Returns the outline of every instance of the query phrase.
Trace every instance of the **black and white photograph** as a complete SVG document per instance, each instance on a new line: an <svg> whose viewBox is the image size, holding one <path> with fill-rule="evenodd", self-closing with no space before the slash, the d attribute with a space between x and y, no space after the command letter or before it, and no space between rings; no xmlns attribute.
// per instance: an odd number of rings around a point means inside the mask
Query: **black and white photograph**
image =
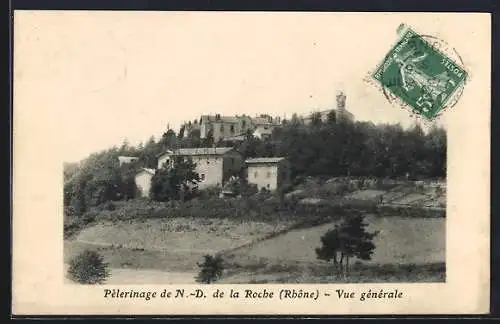
<svg viewBox="0 0 500 324"><path fill-rule="evenodd" d="M460 298L480 300L485 268L480 261L487 252L489 184L489 82L488 35L478 34L465 42L462 35L489 28L488 19L473 15L462 18L453 15L350 13L209 12L25 11L17 14L15 77L17 84L17 164L18 234L18 269L42 271L37 276L60 284L61 304L77 302L86 308L78 294L90 293L100 312L113 305L124 311L127 301L109 299L112 293L157 286L159 291L188 284L207 289L221 285L241 286L242 296L260 296L276 284L291 290L284 298L320 297L314 311L325 312L330 299L338 303L353 297L350 288L384 297L377 301L356 298L357 306L367 305L363 311L409 310L411 300L420 300L416 312L444 307L435 301L456 295L457 284L467 274L471 291ZM18 270L18 291L27 291L29 282L43 280L21 276ZM267 313L291 306L266 304ZM309 297L308 285L325 285L325 291L313 289ZM458 301L448 310L470 309ZM35 244L35 229L46 234ZM295 310L310 312L304 301ZM42 261L58 271L43 271ZM346 303L338 311L353 312ZM455 33L459 21L463 30Z"/></svg>
<svg viewBox="0 0 500 324"><path fill-rule="evenodd" d="M352 51L365 53L366 49L345 48L341 45L356 34L312 28L262 30L253 25L254 17L245 15L229 29L227 25L194 24L190 14L163 14L159 20L166 26L150 32L144 27L127 36L128 31L119 28L106 31L100 37L109 39L108 48L95 49L75 71L80 78L92 74L95 81L69 111L77 121L88 120L95 132L113 130L88 142L84 130L69 129L68 139L79 142L78 159L64 161L64 256L69 281L81 282L138 283L231 283L444 282L446 278L446 127L436 122L429 125L381 98L377 103L363 94L363 77L345 66L356 64ZM244 48L233 40L242 36L246 39ZM124 106L111 103L125 98L128 103ZM103 60L95 70L93 60Z"/></svg>

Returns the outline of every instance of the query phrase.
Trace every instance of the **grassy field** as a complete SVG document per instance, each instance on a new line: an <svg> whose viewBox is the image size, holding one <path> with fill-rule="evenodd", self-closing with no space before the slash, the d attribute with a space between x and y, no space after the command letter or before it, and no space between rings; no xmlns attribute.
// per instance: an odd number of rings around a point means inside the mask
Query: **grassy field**
<svg viewBox="0 0 500 324"><path fill-rule="evenodd" d="M99 222L84 229L73 238L65 241L64 250L64 255L66 262L85 249L98 250L112 267L119 268L132 268L153 269L175 271L198 271L197 262L202 261L203 255L216 253L243 245L285 229L291 223L283 222L272 224L257 222L246 222L214 219L171 218L169 219L149 219L137 221L107 222Z"/></svg>
<svg viewBox="0 0 500 324"><path fill-rule="evenodd" d="M195 284L195 277L197 273L188 272L184 271L180 272L165 271L161 270L115 268L111 268L110 277L106 280L105 284ZM65 284L77 284L67 277L63 279ZM68 268L68 265L65 265L65 272Z"/></svg>
<svg viewBox="0 0 500 324"><path fill-rule="evenodd" d="M382 218L371 216L366 219L369 231L376 230L380 231L374 242L377 247L370 262L378 264L391 264L395 263L406 264L418 264L440 262L445 262L445 218L398 218L394 217ZM320 246L320 238L328 229L332 228L334 224L327 224L319 226L292 231L269 240L264 241L247 248L237 251L236 257L273 259L277 261L297 261L312 262L316 261L315 248Z"/></svg>
<svg viewBox="0 0 500 324"><path fill-rule="evenodd" d="M371 261L364 261L354 260L351 273L347 279L340 279L333 275L334 271L331 265L325 262L317 260L315 248L320 246L320 238L329 228L334 227L332 223L305 229L293 230L285 234L258 243L250 247L242 248L227 256L227 260L232 266L223 282L230 283L242 282L253 283L277 282L288 283L362 282L443 282L445 278L445 218L398 218L394 217L384 218L368 216L366 220L370 231L379 229L380 233L374 242L376 248Z"/></svg>
<svg viewBox="0 0 500 324"><path fill-rule="evenodd" d="M138 221L108 222L101 222L82 230L74 240L105 245L110 244L135 249L160 250L183 252L197 251L201 253L215 253L227 249L249 243L272 233L281 231L292 223L283 222L272 224L260 222L247 222L218 219L171 218L169 219L150 219Z"/></svg>
<svg viewBox="0 0 500 324"><path fill-rule="evenodd" d="M197 262L201 261L203 257L203 253L191 252L186 252L180 253L170 250L161 251L157 250L150 250L126 248L117 246L104 246L76 241L64 241L64 260L66 264L74 257L86 249L95 250L101 254L110 267L115 268L144 269L167 271L177 271L181 272L186 271L198 271Z"/></svg>
<svg viewBox="0 0 500 324"><path fill-rule="evenodd" d="M281 262L277 263L271 260L260 259L259 262L236 269L231 269L227 271L225 277L217 283L223 284L252 283L258 284L273 283L307 283L311 284L320 283L393 283L400 282L404 283L421 282L446 282L445 273L446 275L445 263L433 263L416 265L412 264L405 265L391 264L354 264L351 268L348 276L342 278L335 274L333 267L329 264L316 262Z"/></svg>
<svg viewBox="0 0 500 324"><path fill-rule="evenodd" d="M116 202L116 210L97 210L89 223L83 222L72 231L64 245L64 257L66 262L85 249L98 250L118 275L117 280L124 283L148 280L149 272L133 272L137 269L162 271L171 274L151 273L151 283L173 280L177 273L190 273L189 278L199 270L197 263L202 261L203 255L223 252L227 264L226 275L221 283L286 282L316 283L341 281L346 279L335 278L330 264L317 260L315 250L320 244L320 237L333 226L333 221L352 212L375 213L386 216L382 217L370 215L366 219L370 230L381 231L375 241L376 248L372 260L360 262L352 261L353 269L347 281L352 282L443 282L445 274L445 223L444 210L429 214L422 208L413 210L408 207L364 209L364 205L353 205L354 211L341 205L361 201L378 201L385 191L384 202L404 200L408 203L425 200L435 204L440 199L444 201L445 196L431 191L424 196L411 186L403 186L396 189L380 190L376 188L353 189L340 196L336 193L337 187L328 183L314 192L302 188L298 196L303 199L307 197L330 202L339 202L339 208L293 205L292 209L282 209L275 204L256 201L222 200L194 201L184 206L182 213L178 207L146 201ZM125 269L123 273L116 270Z"/></svg>

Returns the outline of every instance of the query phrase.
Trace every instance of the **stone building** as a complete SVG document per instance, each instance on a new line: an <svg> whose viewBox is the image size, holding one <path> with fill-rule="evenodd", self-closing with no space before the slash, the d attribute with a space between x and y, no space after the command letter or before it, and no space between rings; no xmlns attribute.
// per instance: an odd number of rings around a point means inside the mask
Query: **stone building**
<svg viewBox="0 0 500 324"><path fill-rule="evenodd" d="M290 163L283 157L272 157L270 158L251 158L244 161L247 167L247 178L249 184L255 184L260 191L263 187L271 192L277 190L283 186L290 183L291 179Z"/></svg>

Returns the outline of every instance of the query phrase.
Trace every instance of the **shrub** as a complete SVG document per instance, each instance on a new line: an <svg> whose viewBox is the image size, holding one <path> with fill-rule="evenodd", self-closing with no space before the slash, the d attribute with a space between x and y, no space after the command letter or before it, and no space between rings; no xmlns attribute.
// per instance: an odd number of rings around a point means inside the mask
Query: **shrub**
<svg viewBox="0 0 500 324"><path fill-rule="evenodd" d="M244 189L242 192L242 196L245 197L249 197L258 193L258 188L256 184L248 184Z"/></svg>
<svg viewBox="0 0 500 324"><path fill-rule="evenodd" d="M104 262L104 259L98 252L90 250L84 250L84 251L71 260L68 272L68 277L73 281L82 284L101 284L105 282L110 275L108 264Z"/></svg>
<svg viewBox="0 0 500 324"><path fill-rule="evenodd" d="M82 229L95 221L98 213L94 211L91 211L79 216L74 215L67 218L64 223L64 238L69 238L77 233Z"/></svg>
<svg viewBox="0 0 500 324"><path fill-rule="evenodd" d="M211 199L219 197L219 195L222 189L220 186L212 186L198 191L198 195L197 196L202 199Z"/></svg>
<svg viewBox="0 0 500 324"><path fill-rule="evenodd" d="M200 266L200 271L196 278L196 282L201 283L209 284L216 281L220 279L223 273L223 260L221 255L217 255L213 256L208 254L204 256L204 263L198 263L199 268Z"/></svg>

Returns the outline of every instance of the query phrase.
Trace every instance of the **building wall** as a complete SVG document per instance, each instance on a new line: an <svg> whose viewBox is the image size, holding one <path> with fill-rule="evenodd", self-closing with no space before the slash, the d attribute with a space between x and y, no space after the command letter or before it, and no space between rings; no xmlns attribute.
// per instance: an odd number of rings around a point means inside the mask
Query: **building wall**
<svg viewBox="0 0 500 324"><path fill-rule="evenodd" d="M213 130L213 135L215 142L223 138L235 136L245 134L249 130L254 130L257 125L252 124L252 119L248 116L237 116L237 122L224 121L224 116L219 120L211 120L209 121L205 120L201 123L200 130L200 138L206 138L210 130ZM230 130L233 129L233 131Z"/></svg>
<svg viewBox="0 0 500 324"><path fill-rule="evenodd" d="M273 191L278 188L278 164L250 164L247 169L248 175L247 174L249 184L256 184L259 191L263 187L269 190Z"/></svg>
<svg viewBox="0 0 500 324"><path fill-rule="evenodd" d="M239 124L235 123L227 123L219 121L217 122L213 122L213 133L214 141L217 142L221 139L228 137L234 136L239 134Z"/></svg>
<svg viewBox="0 0 500 324"><path fill-rule="evenodd" d="M249 184L256 184L259 191L263 187L271 191L274 191L282 187L282 186L290 183L290 176L291 176L289 163L286 160L279 163L249 164L247 170L247 176Z"/></svg>
<svg viewBox="0 0 500 324"><path fill-rule="evenodd" d="M149 197L150 193L151 184L153 175L150 173L146 171L142 171L142 172L137 173L135 177L135 182L138 189L141 194L142 197Z"/></svg>
<svg viewBox="0 0 500 324"><path fill-rule="evenodd" d="M269 132L274 128L270 126L259 126L258 129L257 127L253 133L253 136L260 139L266 139L271 137L272 135L273 134Z"/></svg>
<svg viewBox="0 0 500 324"><path fill-rule="evenodd" d="M204 155L202 156L193 156L192 160L196 165L195 171L199 174L201 180L198 185L198 189L202 189L218 185L222 185L223 179L223 166L224 162L222 156L216 156Z"/></svg>
<svg viewBox="0 0 500 324"><path fill-rule="evenodd" d="M236 152L230 152L222 156L220 155L206 155L190 156L192 162L196 164L195 169L202 179L197 186L201 189L213 186L222 185L225 180L235 173L240 171L244 167L242 155ZM173 166L173 156L166 154L158 158L158 168L162 167L164 163L168 161Z"/></svg>
<svg viewBox="0 0 500 324"><path fill-rule="evenodd" d="M202 139L206 138L210 129L210 124L205 122L203 122L200 127L200 138Z"/></svg>

